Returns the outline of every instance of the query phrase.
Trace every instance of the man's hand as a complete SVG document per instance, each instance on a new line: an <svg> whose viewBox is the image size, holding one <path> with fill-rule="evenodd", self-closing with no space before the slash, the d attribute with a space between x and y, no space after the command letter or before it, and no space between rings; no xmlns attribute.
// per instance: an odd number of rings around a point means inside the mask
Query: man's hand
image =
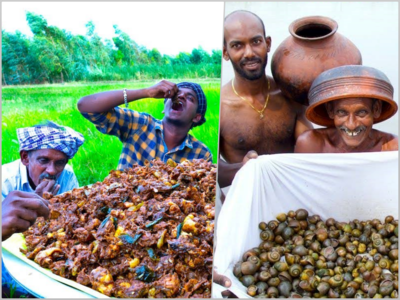
<svg viewBox="0 0 400 300"><path fill-rule="evenodd" d="M2 240L6 239L16 232L22 232L28 229L32 225L38 217L42 216L47 219L49 215L48 201L36 195L38 194L19 191L11 191L2 203Z"/></svg>
<svg viewBox="0 0 400 300"><path fill-rule="evenodd" d="M228 288L231 286L231 281L228 277L218 274L214 269L213 272L213 282L222 286Z"/></svg>
<svg viewBox="0 0 400 300"><path fill-rule="evenodd" d="M221 159L218 160L218 182L221 188L227 187L227 186L231 185L234 178L236 174L243 165L245 165L248 160L257 158L258 156L257 152L253 150L251 150L243 157L242 162L232 163L228 163Z"/></svg>
<svg viewBox="0 0 400 300"><path fill-rule="evenodd" d="M223 275L218 274L214 269L213 271L213 282L227 288L231 287L232 284L230 279L227 277ZM230 291L228 290L226 290L221 293L224 298L238 298L237 296Z"/></svg>
<svg viewBox="0 0 400 300"><path fill-rule="evenodd" d="M258 157L258 153L256 151L252 150L250 150L244 157L242 163L243 161L243 165L244 164L251 159L256 159Z"/></svg>
<svg viewBox="0 0 400 300"><path fill-rule="evenodd" d="M36 186L35 192L38 196L43 197L43 193L46 192L47 192L53 195L56 195L60 188L60 185L55 183L57 182L54 180L44 180L42 181L41 181L37 187Z"/></svg>
<svg viewBox="0 0 400 300"><path fill-rule="evenodd" d="M146 89L149 98L171 98L178 92L178 88L176 84L165 80L162 80L162 81Z"/></svg>

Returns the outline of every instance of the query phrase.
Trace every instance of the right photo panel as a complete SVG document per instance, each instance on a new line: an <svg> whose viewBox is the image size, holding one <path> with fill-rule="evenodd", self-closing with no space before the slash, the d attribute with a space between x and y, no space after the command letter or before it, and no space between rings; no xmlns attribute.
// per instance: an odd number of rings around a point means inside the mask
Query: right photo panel
<svg viewBox="0 0 400 300"><path fill-rule="evenodd" d="M369 298L398 297L398 67L398 3L390 2L347 3L269 2L226 2L224 15L218 169L217 183L214 265L212 298L232 297L247 298Z"/></svg>

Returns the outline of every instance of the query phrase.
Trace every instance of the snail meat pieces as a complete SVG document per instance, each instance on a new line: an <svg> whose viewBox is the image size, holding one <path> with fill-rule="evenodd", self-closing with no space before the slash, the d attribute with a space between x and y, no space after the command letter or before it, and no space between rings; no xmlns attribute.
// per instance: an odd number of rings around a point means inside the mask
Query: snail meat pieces
<svg viewBox="0 0 400 300"><path fill-rule="evenodd" d="M27 249L22 251L30 259L58 275L89 287L111 297L138 298L179 298L211 298L212 262L213 248L216 181L216 166L204 160L185 161L179 164L170 160L166 163L155 160L143 166L136 165L124 171L111 171L103 182L98 182L88 187L79 188L57 196L46 195L50 203L50 219L45 220L41 217L24 233Z"/></svg>

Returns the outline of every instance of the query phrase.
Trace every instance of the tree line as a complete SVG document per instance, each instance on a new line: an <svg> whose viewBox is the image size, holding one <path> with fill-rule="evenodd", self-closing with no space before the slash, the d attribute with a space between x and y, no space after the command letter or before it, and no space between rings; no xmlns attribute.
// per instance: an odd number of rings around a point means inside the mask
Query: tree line
<svg viewBox="0 0 400 300"><path fill-rule="evenodd" d="M211 55L200 47L193 49L191 53L180 52L177 56L162 55L156 48L151 50L139 45L114 24L115 37L110 40L103 41L95 31L95 25L91 21L86 24L86 35L74 35L55 26L48 26L46 19L42 16L27 11L26 19L34 37L29 38L20 32L10 33L2 29L2 77L3 85L53 83L78 81L133 80L171 78L196 78L200 77L219 78L221 73L221 50L212 50Z"/></svg>

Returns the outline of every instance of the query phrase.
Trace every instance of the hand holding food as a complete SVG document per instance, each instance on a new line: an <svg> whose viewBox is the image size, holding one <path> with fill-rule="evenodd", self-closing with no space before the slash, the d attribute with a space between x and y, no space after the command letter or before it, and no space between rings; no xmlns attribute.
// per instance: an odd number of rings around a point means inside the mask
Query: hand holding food
<svg viewBox="0 0 400 300"><path fill-rule="evenodd" d="M39 178L40 182L36 188L35 193L41 197L43 197L44 193L48 193L54 195L56 195L60 188L60 184L56 184L56 178L50 177L52 175L46 174L48 173L43 173Z"/></svg>
<svg viewBox="0 0 400 300"><path fill-rule="evenodd" d="M48 201L36 195L38 194L19 191L11 191L2 203L2 240L5 240L13 234L17 232L21 232L28 229L35 221L39 217L48 218L49 214Z"/></svg>
<svg viewBox="0 0 400 300"><path fill-rule="evenodd" d="M163 80L158 83L146 89L149 98L171 98L178 92L178 88L176 84L166 80Z"/></svg>

